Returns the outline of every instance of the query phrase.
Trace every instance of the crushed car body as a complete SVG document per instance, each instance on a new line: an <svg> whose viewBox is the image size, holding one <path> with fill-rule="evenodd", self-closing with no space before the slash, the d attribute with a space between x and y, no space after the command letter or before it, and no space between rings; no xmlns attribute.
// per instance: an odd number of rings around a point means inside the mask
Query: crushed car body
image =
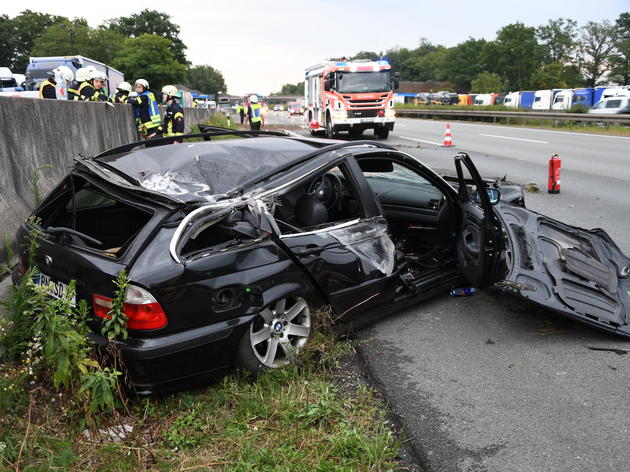
<svg viewBox="0 0 630 472"><path fill-rule="evenodd" d="M207 141L147 147L142 142L116 148L93 158L77 158L75 167L34 212L17 233L22 242L35 224L42 234L34 261L44 278L62 285L76 279L76 296L92 305L94 339L99 343L99 325L111 306L115 277L125 268L131 281L125 299L129 336L120 346L134 386L141 395L180 389L201 383L218 370L234 365L257 372L289 363L310 337L313 308L330 305L336 322L359 324L464 284L502 291L629 338L630 262L603 231L573 228L524 208L522 189L500 180L484 181L465 152L454 156L456 180L450 183L413 157L387 145L371 141L340 142L260 132L248 133L213 128L202 134ZM212 139L231 134L240 139Z"/></svg>

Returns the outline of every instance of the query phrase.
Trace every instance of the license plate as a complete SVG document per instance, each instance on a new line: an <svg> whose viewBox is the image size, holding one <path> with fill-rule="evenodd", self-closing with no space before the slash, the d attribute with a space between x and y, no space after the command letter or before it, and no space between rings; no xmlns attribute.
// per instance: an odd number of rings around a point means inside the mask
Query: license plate
<svg viewBox="0 0 630 472"><path fill-rule="evenodd" d="M36 285L49 287L47 293L51 296L55 298L60 299L65 297L68 291L68 285L62 282L56 281L46 274L41 273L36 275L34 281ZM76 306L76 293L70 300L71 306ZM53 285L49 286L51 282Z"/></svg>
<svg viewBox="0 0 630 472"><path fill-rule="evenodd" d="M360 119L360 122L363 123L368 123L373 121L373 119L369 118L364 118Z"/></svg>

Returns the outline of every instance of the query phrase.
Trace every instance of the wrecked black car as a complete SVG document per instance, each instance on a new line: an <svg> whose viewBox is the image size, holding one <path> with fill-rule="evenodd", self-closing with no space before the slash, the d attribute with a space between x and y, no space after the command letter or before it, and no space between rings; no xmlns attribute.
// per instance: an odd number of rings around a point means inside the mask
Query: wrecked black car
<svg viewBox="0 0 630 472"><path fill-rule="evenodd" d="M249 133L214 129L202 135L211 141L147 147L140 142L114 149L93 158L77 158L75 167L34 212L42 235L35 262L41 272L40 283L54 282L57 296L71 280L76 280L76 297L90 302L94 319L94 337L99 343L98 324L111 307L116 275L125 268L131 282L124 301L130 337L119 343L136 390L144 394L180 389L202 382L212 372L235 364L255 372L287 364L310 337L313 307L329 305L337 322L360 324L458 286L492 287L617 334L630 337L630 262L602 230L580 230L525 209L518 191L506 200L500 185L482 180L467 154L455 154L456 181L454 186L410 155L374 141L338 142L261 132ZM23 242L34 223L32 218L17 233ZM240 139L213 139L230 133Z"/></svg>

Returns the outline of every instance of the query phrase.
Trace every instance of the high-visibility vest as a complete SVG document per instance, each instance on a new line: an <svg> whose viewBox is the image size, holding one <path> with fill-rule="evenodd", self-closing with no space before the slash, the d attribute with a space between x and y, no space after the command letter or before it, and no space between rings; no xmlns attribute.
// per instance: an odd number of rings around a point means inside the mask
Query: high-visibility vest
<svg viewBox="0 0 630 472"><path fill-rule="evenodd" d="M40 84L39 93L39 98L44 98L43 93L44 87L48 86L49 85L56 89L56 84L47 79Z"/></svg>
<svg viewBox="0 0 630 472"><path fill-rule="evenodd" d="M250 105L251 110L251 114L250 121L253 123L260 122L262 119L261 114L261 105L258 103L254 104Z"/></svg>
<svg viewBox="0 0 630 472"><path fill-rule="evenodd" d="M84 89L90 87L90 88L94 88L90 82L86 81L85 81L80 84L80 85L77 91L78 93L74 98L74 100L79 101L84 101L89 100L93 101L94 94L91 98L87 99L86 99L83 94Z"/></svg>
<svg viewBox="0 0 630 472"><path fill-rule="evenodd" d="M167 109L165 113L163 126L164 130L164 137L169 137L183 135L183 121L181 127L181 131L175 131L174 128L177 119L184 119L184 115L181 106L174 102Z"/></svg>
<svg viewBox="0 0 630 472"><path fill-rule="evenodd" d="M142 122L142 116L138 113L138 122L139 128L142 132L142 129L151 129L160 126L161 122L161 117L157 102L153 93L149 91L144 91L136 100L140 101L140 96L148 96L148 120Z"/></svg>

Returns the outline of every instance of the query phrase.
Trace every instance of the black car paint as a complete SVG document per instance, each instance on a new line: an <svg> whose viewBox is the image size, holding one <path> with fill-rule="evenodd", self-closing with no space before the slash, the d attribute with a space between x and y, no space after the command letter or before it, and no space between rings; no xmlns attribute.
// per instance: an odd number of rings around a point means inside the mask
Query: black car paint
<svg viewBox="0 0 630 472"><path fill-rule="evenodd" d="M77 296L89 301L95 292L110 297L114 288L112 281L120 269L126 268L133 283L150 291L167 313L168 326L154 331L131 331L128 340L119 343L138 393L146 394L181 389L199 382L208 374L231 365L238 341L246 333L252 319L264 307L287 295L301 295L316 305L330 304L341 321L359 324L434 295L462 283L463 272L474 285L486 286L505 277L508 282L496 288L544 304L544 300L534 299L519 280L529 268L503 267L503 275L498 263L501 244L496 234L498 218L505 224L507 215L516 208L525 216L533 212L505 203L492 208L484 191L481 205L473 203L466 189L471 182L460 178L457 190L412 157L378 144L359 142L345 147L336 145L315 151L271 175L264 175L261 182L249 180L240 188L230 192L231 199L225 208L247 208L247 202L307 179L338 165L345 167L365 213L359 220L338 228L292 235L281 235L271 217L263 212L256 217L270 228L252 240L245 238L236 245L195 257L170 257L169 246L184 215L205 205L197 200L189 203L139 187L113 169L101 168L96 161L80 159L71 173L92 181L106 192L133 205L148 206L156 213L118 260L103 256L96 251L60 242L59 238L44 234L35 262L44 273L62 282L77 279ZM402 280L400 255L393 251L383 208L362 173L357 160L388 158L417 170L443 194L451 211L453 238L468 221L473 220L473 231L477 231L481 253L476 255L460 251L460 270L434 271L416 281ZM476 187L485 186L466 155L459 158L472 172ZM25 239L31 223L25 223L19 231L18 240ZM510 198L522 205L522 193L512 191ZM472 258L482 260L482 267L466 267ZM39 208L54 204L54 190ZM212 204L227 200L226 194L212 199ZM255 148L256 142L271 138L255 138L247 144ZM315 148L324 146L327 142L311 140ZM513 234L507 231L510 244L518 244ZM49 255L56 262L49 266L43 260ZM105 341L95 333L97 344ZM202 218L213 218L211 212Z"/></svg>

